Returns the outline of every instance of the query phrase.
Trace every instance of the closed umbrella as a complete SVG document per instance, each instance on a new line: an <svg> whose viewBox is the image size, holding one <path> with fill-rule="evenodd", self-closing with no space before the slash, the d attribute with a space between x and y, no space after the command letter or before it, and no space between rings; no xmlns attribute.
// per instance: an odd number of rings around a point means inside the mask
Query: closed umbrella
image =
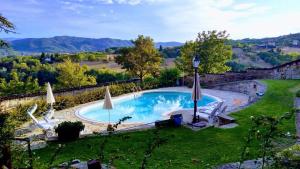
<svg viewBox="0 0 300 169"><path fill-rule="evenodd" d="M46 100L47 104L50 104L51 105L51 109L53 109L53 103L55 103L55 100L52 90L50 83L48 81L47 86L47 93Z"/></svg>
<svg viewBox="0 0 300 169"><path fill-rule="evenodd" d="M197 100L197 101L201 99L202 97L200 85L200 78L198 73L197 73L196 77L197 75L196 85L195 84L195 79L194 82L192 92L192 100ZM195 86L196 87L196 91L195 88Z"/></svg>
<svg viewBox="0 0 300 169"><path fill-rule="evenodd" d="M103 109L107 109L109 113L109 124L110 122L110 111L109 110L113 109L113 104L111 98L110 91L109 93L109 88L107 85L106 90L105 96L104 100Z"/></svg>

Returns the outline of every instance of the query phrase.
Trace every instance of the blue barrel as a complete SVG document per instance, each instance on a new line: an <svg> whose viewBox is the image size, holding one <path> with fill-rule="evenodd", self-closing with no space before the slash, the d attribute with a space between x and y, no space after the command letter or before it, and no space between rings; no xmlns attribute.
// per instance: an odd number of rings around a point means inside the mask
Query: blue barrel
<svg viewBox="0 0 300 169"><path fill-rule="evenodd" d="M173 115L172 114L171 119L173 119L174 126L181 126L182 120L183 119L182 114L175 114L177 115Z"/></svg>

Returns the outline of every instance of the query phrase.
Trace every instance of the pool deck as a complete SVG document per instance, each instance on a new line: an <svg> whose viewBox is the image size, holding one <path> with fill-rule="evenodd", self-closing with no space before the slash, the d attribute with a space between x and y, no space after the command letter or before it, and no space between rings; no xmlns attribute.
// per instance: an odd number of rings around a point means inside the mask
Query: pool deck
<svg viewBox="0 0 300 169"><path fill-rule="evenodd" d="M85 120L79 117L76 113L79 109L84 107L96 103L100 101L97 101L88 103L80 105L79 105L75 107L59 111L55 111L54 118L60 119L64 121L82 121L85 126L85 130L81 133L84 134L91 134L95 132L101 132L106 130L107 124L107 123L92 122L90 121ZM249 96L245 94L234 92L217 90L209 89L202 89L202 93L206 95L208 95L216 97L224 101L224 105L228 105L227 109L226 114L231 114L229 113L234 112L248 105ZM153 126L153 124L151 125L145 125L141 123L132 123L128 124L123 124L119 125L118 129L126 130L127 129L144 129ZM145 92L150 91L174 91L187 92L191 92L191 88L183 87L170 87L168 88L163 88L151 90L148 90ZM124 97L124 96L128 95L132 95L133 93L129 94L127 94L115 97L114 98Z"/></svg>

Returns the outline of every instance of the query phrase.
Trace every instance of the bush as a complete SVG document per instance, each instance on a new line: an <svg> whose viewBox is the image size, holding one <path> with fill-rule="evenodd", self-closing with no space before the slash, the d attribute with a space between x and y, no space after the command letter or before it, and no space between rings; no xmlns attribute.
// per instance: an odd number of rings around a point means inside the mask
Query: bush
<svg viewBox="0 0 300 169"><path fill-rule="evenodd" d="M155 78L151 76L147 77L146 77L143 82L143 89L149 89L158 88L160 85L160 83L159 79Z"/></svg>
<svg viewBox="0 0 300 169"><path fill-rule="evenodd" d="M281 166L285 168L299 168L300 166L300 159L299 155L300 151L300 145L296 144L292 146L288 148L287 148L276 154L276 158L279 166Z"/></svg>
<svg viewBox="0 0 300 169"><path fill-rule="evenodd" d="M296 97L300 97L300 91L299 89L296 93Z"/></svg>
<svg viewBox="0 0 300 169"><path fill-rule="evenodd" d="M79 137L80 132L83 131L85 126L80 121L74 122L67 121L60 123L55 129L55 131L58 135L58 139L61 141L70 141L78 139Z"/></svg>
<svg viewBox="0 0 300 169"><path fill-rule="evenodd" d="M176 81L180 76L181 73L179 69L175 68L167 68L169 69L165 69L161 70L159 79L161 86L166 87L174 86L176 85Z"/></svg>

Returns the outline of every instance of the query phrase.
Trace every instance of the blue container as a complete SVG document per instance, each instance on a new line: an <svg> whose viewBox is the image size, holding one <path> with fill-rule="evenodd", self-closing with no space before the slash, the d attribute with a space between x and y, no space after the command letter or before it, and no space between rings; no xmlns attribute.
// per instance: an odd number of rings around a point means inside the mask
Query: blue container
<svg viewBox="0 0 300 169"><path fill-rule="evenodd" d="M182 120L183 118L181 114L176 114L178 115L174 115L170 118L173 119L174 126L181 126Z"/></svg>

